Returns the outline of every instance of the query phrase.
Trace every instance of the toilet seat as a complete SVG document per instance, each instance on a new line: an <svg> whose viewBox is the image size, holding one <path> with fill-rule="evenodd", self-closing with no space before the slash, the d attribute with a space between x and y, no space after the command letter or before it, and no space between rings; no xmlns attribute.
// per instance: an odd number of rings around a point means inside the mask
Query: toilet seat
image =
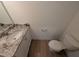
<svg viewBox="0 0 79 59"><path fill-rule="evenodd" d="M55 40L51 40L48 45L49 45L50 50L54 50L54 51L58 52L64 49L66 49L66 47L59 41Z"/></svg>

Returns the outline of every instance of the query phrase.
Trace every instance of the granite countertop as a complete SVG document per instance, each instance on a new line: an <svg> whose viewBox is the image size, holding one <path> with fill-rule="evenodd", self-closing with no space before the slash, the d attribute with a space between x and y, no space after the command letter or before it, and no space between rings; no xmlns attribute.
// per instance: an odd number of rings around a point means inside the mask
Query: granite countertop
<svg viewBox="0 0 79 59"><path fill-rule="evenodd" d="M0 39L0 54L1 56L5 56L9 57L13 56L17 49L17 48L19 45L24 35L27 30L28 29L24 26L16 26L8 32L8 35L2 36Z"/></svg>

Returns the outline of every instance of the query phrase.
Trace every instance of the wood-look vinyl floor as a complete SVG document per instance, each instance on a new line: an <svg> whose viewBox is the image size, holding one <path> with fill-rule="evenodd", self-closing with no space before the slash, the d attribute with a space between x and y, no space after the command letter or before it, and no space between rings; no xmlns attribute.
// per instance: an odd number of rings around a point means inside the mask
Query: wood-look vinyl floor
<svg viewBox="0 0 79 59"><path fill-rule="evenodd" d="M62 57L66 56L64 52L59 53L53 52L55 51L51 52L50 51L48 46L48 42L50 41L46 40L32 40L32 41L29 52L28 57Z"/></svg>

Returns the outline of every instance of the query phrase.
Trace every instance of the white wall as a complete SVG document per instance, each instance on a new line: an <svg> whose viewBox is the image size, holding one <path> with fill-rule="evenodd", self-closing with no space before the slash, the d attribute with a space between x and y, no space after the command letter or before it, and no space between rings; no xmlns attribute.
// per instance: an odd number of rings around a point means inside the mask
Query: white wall
<svg viewBox="0 0 79 59"><path fill-rule="evenodd" d="M4 3L6 7L13 19L15 23L30 23L32 30L33 34L33 38L36 39L53 39L54 36L59 36L64 30L69 23L72 19L78 10L79 8L79 2L6 2L8 1L4 2ZM44 29L45 30L40 31L42 30L40 29ZM46 32L41 32L44 31Z"/></svg>
<svg viewBox="0 0 79 59"><path fill-rule="evenodd" d="M0 1L0 23L12 23L10 19L2 5Z"/></svg>

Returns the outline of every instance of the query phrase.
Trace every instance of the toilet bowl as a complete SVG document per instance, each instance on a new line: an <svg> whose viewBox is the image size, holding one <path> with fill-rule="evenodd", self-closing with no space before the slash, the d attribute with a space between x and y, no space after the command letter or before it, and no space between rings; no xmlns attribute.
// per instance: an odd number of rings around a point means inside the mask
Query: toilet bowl
<svg viewBox="0 0 79 59"><path fill-rule="evenodd" d="M78 41L75 39L69 34L65 34L63 39L59 40L61 41L55 40L48 41L50 42L48 44L50 51L54 51L59 52L64 49L69 50L75 50L79 49L79 41Z"/></svg>
<svg viewBox="0 0 79 59"><path fill-rule="evenodd" d="M51 40L48 45L50 50L50 51L54 51L59 52L64 49L66 49L66 47L59 41L55 40Z"/></svg>

